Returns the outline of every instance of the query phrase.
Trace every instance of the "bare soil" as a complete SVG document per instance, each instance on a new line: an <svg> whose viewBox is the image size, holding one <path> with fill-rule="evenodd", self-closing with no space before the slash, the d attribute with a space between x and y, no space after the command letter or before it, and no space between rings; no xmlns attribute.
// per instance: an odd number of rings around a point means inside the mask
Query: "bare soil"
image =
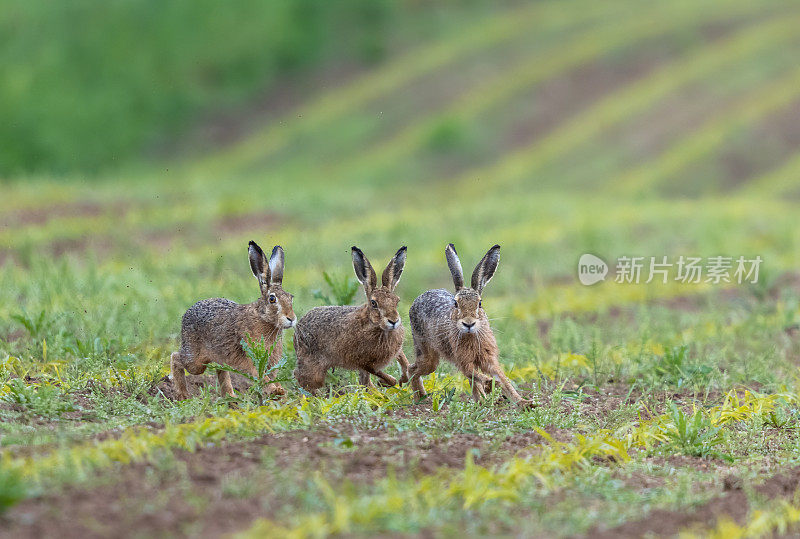
<svg viewBox="0 0 800 539"><path fill-rule="evenodd" d="M546 135L567 118L579 113L588 106L654 71L669 60L652 49L624 62L612 59L606 62L594 62L582 65L559 76L553 77L538 85L526 101L536 105L526 114L526 105L515 107L515 116L501 147L506 151L521 148Z"/></svg>
<svg viewBox="0 0 800 539"><path fill-rule="evenodd" d="M208 229L220 240L258 230L260 234L274 230L285 221L284 217L274 212L258 211L241 215L221 217L208 224ZM98 230L97 234L89 234L75 238L66 238L55 240L42 247L56 257L94 252L98 255L121 248L113 237L103 230ZM137 245L164 253L172 251L179 242L191 243L198 239L194 233L196 226L192 223L181 223L170 229L142 233L129 239ZM66 204L53 214L48 219L75 217L80 215L93 216L103 215L108 212L99 207L96 213L86 213L86 209L79 206L75 210L72 204ZM12 249L0 250L0 265L9 260L21 265L19 253ZM17 217L23 221L27 220L31 224L43 224L47 221L40 222L39 210L31 210L31 215L27 218L23 212ZM20 222L13 225L20 226L25 223ZM112 204L108 213L115 208Z"/></svg>
<svg viewBox="0 0 800 539"><path fill-rule="evenodd" d="M638 538L649 534L661 536L672 536L693 527L704 528L713 527L722 518L728 518L740 524L744 523L750 511L750 503L743 482L734 476L727 476L724 482L724 494L691 510L655 510L646 515L643 519L629 522L615 528L604 530L593 529L586 535L595 538ZM800 467L778 472L763 483L753 487L754 492L768 499L792 497L800 484Z"/></svg>
<svg viewBox="0 0 800 539"><path fill-rule="evenodd" d="M129 204L120 201L109 204L103 204L96 202L83 200L72 202L62 202L39 207L18 210L5 216L0 222L0 227L42 226L54 219L78 217L96 217L107 214L113 214L119 216L123 216L129 208Z"/></svg>
<svg viewBox="0 0 800 539"><path fill-rule="evenodd" d="M524 433L501 439L497 445L473 434L456 434L445 438L431 439L419 433L401 433L383 428L347 432L354 426L347 424L314 431L299 431L265 436L254 441L209 445L194 452L180 451L174 453L174 459L166 458L155 463L140 463L118 468L103 475L91 484L72 486L25 501L11 509L1 522L0 537L101 537L110 535L123 537L160 535L215 537L246 528L258 517L270 517L282 504L292 502L273 479L276 474L307 474L311 470L319 470L330 482L347 480L363 486L386 476L390 469L400 476L432 473L441 467L462 468L468 452L472 452L476 463L487 466L500 462L517 453L535 451L543 439L538 433Z"/></svg>

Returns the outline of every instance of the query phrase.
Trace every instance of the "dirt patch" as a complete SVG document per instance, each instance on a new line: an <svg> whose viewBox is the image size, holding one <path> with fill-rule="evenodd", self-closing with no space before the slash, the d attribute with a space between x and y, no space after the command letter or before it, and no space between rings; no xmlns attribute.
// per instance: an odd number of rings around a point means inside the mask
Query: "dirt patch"
<svg viewBox="0 0 800 539"><path fill-rule="evenodd" d="M0 402L0 410L14 412L25 412L25 407L18 403Z"/></svg>
<svg viewBox="0 0 800 539"><path fill-rule="evenodd" d="M638 470L632 471L624 467L617 468L613 471L614 477L624 482L627 488L638 492L663 487L667 482L667 477L679 469L686 469L693 472L700 471L717 474L719 476L732 473L733 468L726 461L681 455L671 455L667 456L651 456L642 458L642 462L649 463L664 470L664 473L646 473ZM715 489L714 481L704 482L697 482L692 486L696 489Z"/></svg>
<svg viewBox="0 0 800 539"><path fill-rule="evenodd" d="M596 324L602 321L626 322L632 324L636 323L638 314L637 309L644 307L663 307L669 310L688 313L698 313L705 312L711 304L716 308L721 305L729 307L737 303L752 301L757 299L747 287L741 286L720 289L699 294L688 294L677 296L651 299L641 302L619 305L612 305L594 312L586 312L564 311L551 318L540 318L536 320L536 327L540 341L545 348L550 348L550 333L557 321L570 319L583 324ZM793 273L786 273L781 278L800 289L800 276ZM770 293L777 298L784 287L775 285Z"/></svg>
<svg viewBox="0 0 800 539"><path fill-rule="evenodd" d="M772 283L768 290L769 298L776 300L780 299L781 293L786 290L800 296L800 273L794 272L786 272L777 276Z"/></svg>
<svg viewBox="0 0 800 539"><path fill-rule="evenodd" d="M722 518L728 518L740 524L744 523L750 511L750 504L742 481L735 477L729 475L724 481L724 494L689 511L656 510L649 513L644 519L630 522L609 530L592 530L587 535L594 538L626 538L641 537L651 533L661 536L673 536L687 529L712 527ZM800 466L777 474L763 483L754 487L755 492L767 498L792 497L800 484Z"/></svg>
<svg viewBox="0 0 800 539"><path fill-rule="evenodd" d="M257 518L271 516L277 508L293 501L275 480L275 475L300 474L303 478L312 470L318 470L332 482L339 483L344 479L363 485L384 477L391 468L400 476L430 473L442 467L462 468L468 452L472 452L477 463L489 466L521 451L532 450L544 440L538 433L521 433L493 442L472 434L457 434L441 439L426 438L420 433L398 432L382 428L347 433L353 424L338 424L321 430L292 432L265 436L253 441L204 446L193 452L181 451L174 453L174 460L165 459L155 464L141 463L122 467L103 475L92 485L66 487L63 491L24 501L10 510L0 531L0 537L76 537L173 535L212 537L246 528Z"/></svg>
<svg viewBox="0 0 800 539"><path fill-rule="evenodd" d="M10 331L10 332L1 338L8 343L13 343L22 339L29 334L27 331L23 329L18 328ZM2 258L0 258L0 263L2 263Z"/></svg>
<svg viewBox="0 0 800 539"><path fill-rule="evenodd" d="M88 201L75 201L77 202L61 203L15 211L4 218L0 223L0 227L42 226L55 219L82 217L97 217L102 215L111 214L121 217L129 210L129 204L121 201L110 203L103 203Z"/></svg>
<svg viewBox="0 0 800 539"><path fill-rule="evenodd" d="M721 464L725 461L685 455L670 455L666 456L657 456L645 457L645 461L660 467L685 468L690 468L697 471L722 473L731 470L730 466Z"/></svg>
<svg viewBox="0 0 800 539"><path fill-rule="evenodd" d="M318 69L311 73L284 76L273 82L269 91L234 109L229 108L210 112L198 121L192 131L172 140L161 141L151 150L155 156L162 158L178 155L203 155L203 151L210 149L217 150L221 146L231 145L246 137L263 125L282 121L310 99L321 89L333 90L351 81L360 75L365 66L352 63L342 63Z"/></svg>
<svg viewBox="0 0 800 539"><path fill-rule="evenodd" d="M266 231L268 231L276 228L286 220L281 215L271 212L255 212L236 216L230 216L220 219L213 229L223 235L231 236L248 232L256 234L262 234Z"/></svg>
<svg viewBox="0 0 800 539"><path fill-rule="evenodd" d="M796 120L800 115L800 100L796 100L779 111L769 115L750 129L751 136L735 144L729 144L719 152L719 161L723 170L721 185L724 190L734 190L748 181L759 177L779 163L791 157L800 144L800 130Z"/></svg>
<svg viewBox="0 0 800 539"><path fill-rule="evenodd" d="M59 239L42 246L36 246L39 252L47 251L50 255L57 257L94 252L99 255L103 255L111 251L129 248L131 242L146 249L152 249L163 253L170 252L178 242L197 243L207 240L207 234L199 235L196 231L200 229L207 229L219 239L240 235L244 233L262 234L281 225L285 219L280 214L269 212L255 212L247 214L224 217L199 225L187 222L175 224L173 228L155 231L144 232L129 238L130 242L121 244L112 236L106 233L88 234L80 237ZM5 249L0 252L0 265L8 261L24 264L18 250Z"/></svg>
<svg viewBox="0 0 800 539"><path fill-rule="evenodd" d="M563 75L551 78L538 85L526 103L536 104L526 116L524 106L515 107L515 116L502 146L507 150L515 150L530 144L535 140L545 135L560 123L606 96L653 71L668 60L660 51L651 50L640 53L636 57L623 62L612 58L605 62L593 62L581 65Z"/></svg>
<svg viewBox="0 0 800 539"><path fill-rule="evenodd" d="M668 412L668 403L673 402L690 414L694 403L699 402L706 406L719 405L725 394L717 389L701 393L688 389L678 390L643 390L641 386L632 386L628 383L612 381L600 386L583 385L591 380L577 380L564 384L561 388L566 396L559 405L565 413L578 412L582 417L594 419L598 425L603 425L605 421L626 406L636 405L638 417L644 420L651 419ZM548 403L553 391L546 390L536 395L539 401ZM738 393L743 396L744 388Z"/></svg>

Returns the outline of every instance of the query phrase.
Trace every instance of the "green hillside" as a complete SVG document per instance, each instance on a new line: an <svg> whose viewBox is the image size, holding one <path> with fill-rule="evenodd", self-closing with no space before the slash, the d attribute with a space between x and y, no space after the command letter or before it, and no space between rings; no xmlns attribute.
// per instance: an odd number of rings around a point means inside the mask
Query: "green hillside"
<svg viewBox="0 0 800 539"><path fill-rule="evenodd" d="M643 536L745 537L797 532L800 510L791 480L798 476L800 233L795 225L800 184L800 8L794 2L589 0L486 3L352 2L338 7L310 2L235 3L225 17L211 17L214 3L110 3L95 13L90 2L51 10L13 1L0 23L18 29L0 47L11 75L0 86L0 111L20 120L0 128L3 179L0 218L0 500L11 535L52 533L68 518L79 530L130 535L218 535L237 532L254 536L396 535ZM322 275L353 279L350 247L357 244L380 269L401 245L408 245L408 261L398 291L409 360L414 356L407 313L412 300L427 288L452 287L443 247L455 243L467 273L495 242L502 246L499 270L482 297L509 377L540 406L519 412L498 396L474 404L467 381L445 360L426 382L432 396L418 404L408 387L364 390L352 371L332 372L325 396L307 397L290 381L295 358L289 330L282 374L288 395L261 408L251 394L221 400L212 376L199 377L194 399L173 401L167 359L178 346L181 314L201 297L254 301L259 293L245 255L249 239L286 249L285 289L295 295L294 309L300 316L332 294ZM615 261L629 257L762 258L758 282L616 283ZM75 72L62 80L98 94L70 94L87 114L87 122L70 129L67 108L47 112L54 88L13 82L38 78L32 58L51 58L48 77L80 64L84 48L101 64L124 72L99 81ZM59 54L32 39L20 21L81 21L88 10L97 16L97 33L67 32ZM116 83L136 87L156 69L168 72L143 107L114 110ZM139 72L130 72L115 55L143 36L132 22L157 21ZM578 258L592 252L612 266L605 282L583 287L577 280ZM279 12L287 35L261 32ZM200 58L219 79L198 79ZM191 94L161 99L180 86L194 88ZM231 126L223 137L206 136L219 125ZM117 115L124 127L103 130Z"/></svg>

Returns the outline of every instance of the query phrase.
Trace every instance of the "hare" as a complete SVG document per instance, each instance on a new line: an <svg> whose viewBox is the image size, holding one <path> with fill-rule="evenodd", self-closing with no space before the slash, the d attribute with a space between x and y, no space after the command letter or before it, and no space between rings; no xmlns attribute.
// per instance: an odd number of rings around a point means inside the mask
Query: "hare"
<svg viewBox="0 0 800 539"><path fill-rule="evenodd" d="M354 246L351 250L356 276L364 287L367 302L359 306L326 306L313 308L299 320L294 335L294 343L297 356L297 364L294 374L299 386L312 393L324 385L326 370L332 366L359 371L359 383L373 388L370 375L378 377L380 384L387 387L397 385L397 379L381 371L396 357L402 372L401 383L408 380L408 362L402 348L404 333L397 307L399 299L394 290L400 279L406 259L406 246L401 247L390 261L382 275L382 285L378 287L376 274L370 263L361 250Z"/></svg>
<svg viewBox="0 0 800 539"><path fill-rule="evenodd" d="M410 383L417 397L422 398L426 396L421 377L433 373L442 357L453 363L470 380L474 399L481 400L492 387L492 377L496 377L506 397L519 406L527 407L533 405L531 401L522 398L506 376L498 360L498 347L485 312L482 308L481 295L485 286L494 275L499 261L500 245L494 245L478 263L472 275L471 288L464 287L463 271L453 243L445 248L446 259L455 285L455 296L444 289L428 290L415 299L409 311L416 361L409 369Z"/></svg>
<svg viewBox="0 0 800 539"><path fill-rule="evenodd" d="M171 376L179 399L186 399L188 395L184 370L195 375L202 374L209 363L214 362L231 366L257 376L257 372L252 360L246 355L241 345L242 339L247 335L254 339L265 337L267 346L274 343L269 363L273 367L282 355L282 331L293 327L297 323L292 304L293 296L282 289L281 285L284 271L284 253L281 246L275 246L269 259L255 242L249 241L248 252L251 269L260 286L261 297L251 304L240 304L221 298L201 300L188 309L182 318L181 343L179 351L171 354ZM217 371L218 381L222 395L234 396L229 371ZM267 385L267 393L279 395L286 393L279 383Z"/></svg>

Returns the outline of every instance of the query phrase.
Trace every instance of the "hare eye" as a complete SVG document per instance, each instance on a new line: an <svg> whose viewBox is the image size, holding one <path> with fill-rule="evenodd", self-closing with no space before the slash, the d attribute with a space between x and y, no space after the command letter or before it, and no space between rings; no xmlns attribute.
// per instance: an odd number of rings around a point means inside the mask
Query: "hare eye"
<svg viewBox="0 0 800 539"><path fill-rule="evenodd" d="M377 308L378 306L376 301L375 300L371 300L371 305L373 308Z"/></svg>
<svg viewBox="0 0 800 539"><path fill-rule="evenodd" d="M458 308L458 304L457 300L454 300L454 308Z"/></svg>
<svg viewBox="0 0 800 539"><path fill-rule="evenodd" d="M479 308L482 308L482 301L479 301Z"/></svg>
<svg viewBox="0 0 800 539"><path fill-rule="evenodd" d="M277 299L275 295L270 295L269 298L269 302L274 304L275 303Z"/></svg>

